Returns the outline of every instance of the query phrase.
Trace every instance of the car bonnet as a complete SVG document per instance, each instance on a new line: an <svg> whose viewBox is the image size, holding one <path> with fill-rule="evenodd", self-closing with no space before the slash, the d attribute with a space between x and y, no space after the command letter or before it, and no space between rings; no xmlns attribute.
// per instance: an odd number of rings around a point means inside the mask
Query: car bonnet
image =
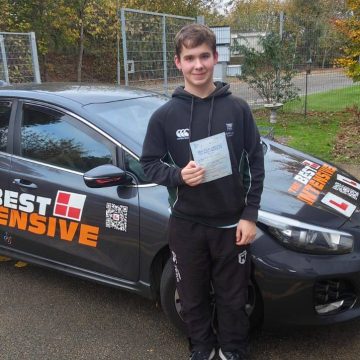
<svg viewBox="0 0 360 360"><path fill-rule="evenodd" d="M265 174L264 190L261 203L261 209L267 211L296 219L308 223L334 228L338 228L350 219L359 219L360 182L348 173L334 165L330 164L306 154L283 145L270 141L265 141L267 148L265 156Z"/></svg>

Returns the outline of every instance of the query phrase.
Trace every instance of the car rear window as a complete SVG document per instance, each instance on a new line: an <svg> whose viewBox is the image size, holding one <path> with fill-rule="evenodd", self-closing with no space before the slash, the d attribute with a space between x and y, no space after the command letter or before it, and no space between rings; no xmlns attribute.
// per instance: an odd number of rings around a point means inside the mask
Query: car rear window
<svg viewBox="0 0 360 360"><path fill-rule="evenodd" d="M11 111L11 102L7 101L0 101L0 151L1 151L5 152L7 147L8 130L9 126L10 117Z"/></svg>

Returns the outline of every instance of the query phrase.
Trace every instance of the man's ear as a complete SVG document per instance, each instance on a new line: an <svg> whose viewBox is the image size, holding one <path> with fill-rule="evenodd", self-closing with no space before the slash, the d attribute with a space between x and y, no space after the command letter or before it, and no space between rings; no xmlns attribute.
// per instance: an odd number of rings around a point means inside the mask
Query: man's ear
<svg viewBox="0 0 360 360"><path fill-rule="evenodd" d="M216 50L214 53L214 63L217 64L218 60L218 53Z"/></svg>
<svg viewBox="0 0 360 360"><path fill-rule="evenodd" d="M176 54L174 57L174 61L176 66L178 69L179 70L181 71L182 69L180 60L178 56Z"/></svg>

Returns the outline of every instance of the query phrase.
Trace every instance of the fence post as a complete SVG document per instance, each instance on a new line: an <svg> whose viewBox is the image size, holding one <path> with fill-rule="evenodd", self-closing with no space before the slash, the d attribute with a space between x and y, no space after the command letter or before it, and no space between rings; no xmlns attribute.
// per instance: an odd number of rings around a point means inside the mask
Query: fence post
<svg viewBox="0 0 360 360"><path fill-rule="evenodd" d="M164 16L163 15L162 19L163 37L162 35L163 49L163 62L164 82L164 91L165 95L168 95L168 86L167 67L167 53L166 34L166 17Z"/></svg>
<svg viewBox="0 0 360 360"><path fill-rule="evenodd" d="M284 13L282 10L280 13L279 23L280 21L279 28L279 35L281 40L283 39L283 35L284 21Z"/></svg>
<svg viewBox="0 0 360 360"><path fill-rule="evenodd" d="M10 83L8 69L6 53L4 39L3 35L0 35L0 45L1 55L2 61L5 80L8 84Z"/></svg>
<svg viewBox="0 0 360 360"><path fill-rule="evenodd" d="M32 58L32 62L34 73L34 77L35 83L36 83L40 84L41 82L39 67L38 57L37 50L35 34L34 32L30 32L30 39Z"/></svg>
<svg viewBox="0 0 360 360"><path fill-rule="evenodd" d="M199 24L205 25L205 17L202 15L198 16L197 15L196 22Z"/></svg>
<svg viewBox="0 0 360 360"><path fill-rule="evenodd" d="M117 22L116 36L117 50L117 82L119 86L120 84L120 72L121 68L120 61L120 23L119 19L120 17L119 4L119 0L117 0L116 6Z"/></svg>
<svg viewBox="0 0 360 360"><path fill-rule="evenodd" d="M127 61L128 63L127 55L127 51L126 32L125 11L122 7L121 12L121 25L122 35L123 49L124 65L125 85L127 86L129 85L128 76L128 68Z"/></svg>

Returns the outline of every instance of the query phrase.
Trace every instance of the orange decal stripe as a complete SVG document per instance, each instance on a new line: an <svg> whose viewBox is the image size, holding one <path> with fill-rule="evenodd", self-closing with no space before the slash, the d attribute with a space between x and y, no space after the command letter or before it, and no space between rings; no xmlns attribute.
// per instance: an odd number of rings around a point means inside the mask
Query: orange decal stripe
<svg viewBox="0 0 360 360"><path fill-rule="evenodd" d="M71 241L74 239L75 234L78 227L78 223L73 222L69 222L69 224L67 224L67 221L62 219L59 219L60 237L62 240Z"/></svg>
<svg viewBox="0 0 360 360"><path fill-rule="evenodd" d="M81 224L80 228L79 243L82 244L94 247L98 246L97 245L98 236L99 232L99 228L97 227L92 226L84 224Z"/></svg>
<svg viewBox="0 0 360 360"><path fill-rule="evenodd" d="M9 223L8 226L11 227L17 228L21 230L26 230L28 218L28 214L17 210L12 209L10 213Z"/></svg>
<svg viewBox="0 0 360 360"><path fill-rule="evenodd" d="M28 227L28 231L33 233L35 234L42 235L46 233L46 217L40 215L36 213L32 213L31 212L29 221L30 223Z"/></svg>
<svg viewBox="0 0 360 360"><path fill-rule="evenodd" d="M9 209L2 206L0 206L0 225L7 225L8 221L9 213Z"/></svg>

